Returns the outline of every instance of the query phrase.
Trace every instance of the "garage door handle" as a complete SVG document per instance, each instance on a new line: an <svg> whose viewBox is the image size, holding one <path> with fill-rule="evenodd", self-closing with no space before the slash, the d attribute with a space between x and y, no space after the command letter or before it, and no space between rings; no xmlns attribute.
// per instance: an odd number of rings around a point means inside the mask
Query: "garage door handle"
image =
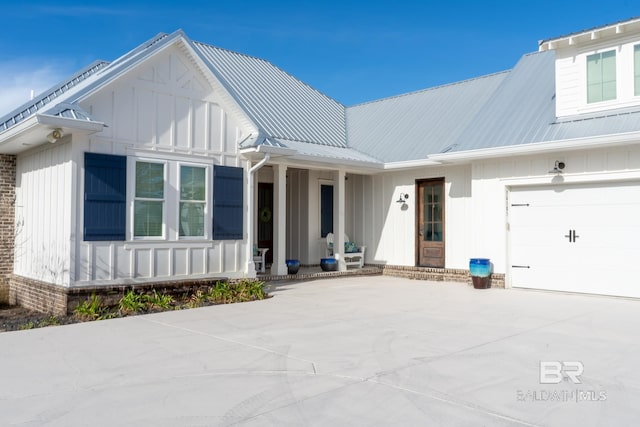
<svg viewBox="0 0 640 427"><path fill-rule="evenodd" d="M525 268L529 269L531 267L529 266L513 265L512 264L512 268Z"/></svg>
<svg viewBox="0 0 640 427"><path fill-rule="evenodd" d="M581 236L577 235L575 230L569 230L569 234L564 236L565 237L569 239L569 242L574 243L575 243L576 239L580 237Z"/></svg>

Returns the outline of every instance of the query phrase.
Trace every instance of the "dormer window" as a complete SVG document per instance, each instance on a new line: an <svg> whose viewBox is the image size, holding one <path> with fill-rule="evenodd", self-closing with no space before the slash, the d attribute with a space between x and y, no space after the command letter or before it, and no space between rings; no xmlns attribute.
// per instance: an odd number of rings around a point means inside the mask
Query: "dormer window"
<svg viewBox="0 0 640 427"><path fill-rule="evenodd" d="M612 100L616 99L616 54L615 50L599 53L587 56L587 102L592 103ZM638 87L636 84L636 91Z"/></svg>
<svg viewBox="0 0 640 427"><path fill-rule="evenodd" d="M635 45L634 48L634 96L640 96L640 45Z"/></svg>

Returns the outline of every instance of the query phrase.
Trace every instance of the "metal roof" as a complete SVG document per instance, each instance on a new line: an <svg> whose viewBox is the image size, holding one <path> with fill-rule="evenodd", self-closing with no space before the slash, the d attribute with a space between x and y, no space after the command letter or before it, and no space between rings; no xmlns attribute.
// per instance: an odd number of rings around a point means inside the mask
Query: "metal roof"
<svg viewBox="0 0 640 427"><path fill-rule="evenodd" d="M348 146L386 162L390 162L423 159L434 153L440 152L443 147L453 147L460 142L460 136L509 74L508 71L478 78L346 108L347 110Z"/></svg>
<svg viewBox="0 0 640 427"><path fill-rule="evenodd" d="M0 118L0 133L17 124L40 111L50 103L77 86L84 81L106 67L110 63L103 61L97 61L84 68L67 79L39 95L35 98L25 103L6 115Z"/></svg>
<svg viewBox="0 0 640 427"><path fill-rule="evenodd" d="M631 132L640 130L640 108L636 107L555 119L555 51L544 51L523 56L490 100L460 136L459 143L452 151L461 151L563 140Z"/></svg>
<svg viewBox="0 0 640 427"><path fill-rule="evenodd" d="M512 70L346 108L340 104L264 60L189 40L181 30L170 34L160 34L109 64L103 61L95 62L70 78L0 119L0 134L34 114L47 115L86 122L101 123L76 104L84 97L119 76L161 48L180 40L189 45L258 127L259 133L242 142L241 149L263 144L278 148L290 148L306 159L316 157L320 161L361 162L365 167L384 163L427 159L432 155L614 134L640 131L640 107L555 119L555 50L524 55Z"/></svg>
<svg viewBox="0 0 640 427"><path fill-rule="evenodd" d="M86 111L77 105L73 104L60 103L53 108L47 111L47 114L63 118L92 122L99 122Z"/></svg>
<svg viewBox="0 0 640 427"><path fill-rule="evenodd" d="M465 151L499 146L514 145L542 141L549 125L555 121L555 51L546 51L523 56L492 96L458 136L457 145L450 150L444 143L433 153L442 153L447 151Z"/></svg>
<svg viewBox="0 0 640 427"><path fill-rule="evenodd" d="M349 161L356 162L363 162L382 166L383 163L376 159L366 154L351 148L345 147L337 147L318 144L310 144L305 142L285 140L278 139L277 142L288 148L296 150L298 155L308 157L315 157Z"/></svg>
<svg viewBox="0 0 640 427"><path fill-rule="evenodd" d="M344 106L264 60L193 41L193 46L202 56L215 75L225 83L227 88L253 121L270 137L293 141L300 141L334 147L345 147L345 129Z"/></svg>

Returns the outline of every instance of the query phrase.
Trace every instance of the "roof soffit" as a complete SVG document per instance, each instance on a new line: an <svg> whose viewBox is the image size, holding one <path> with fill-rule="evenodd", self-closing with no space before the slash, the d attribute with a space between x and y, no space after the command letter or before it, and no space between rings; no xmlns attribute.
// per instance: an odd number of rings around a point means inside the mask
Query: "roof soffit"
<svg viewBox="0 0 640 427"><path fill-rule="evenodd" d="M630 19L590 29L580 31L549 39L543 40L539 42L539 51L543 51L571 47L576 47L582 45L588 45L605 41L611 41L627 37L631 33L640 31L640 17L636 17Z"/></svg>

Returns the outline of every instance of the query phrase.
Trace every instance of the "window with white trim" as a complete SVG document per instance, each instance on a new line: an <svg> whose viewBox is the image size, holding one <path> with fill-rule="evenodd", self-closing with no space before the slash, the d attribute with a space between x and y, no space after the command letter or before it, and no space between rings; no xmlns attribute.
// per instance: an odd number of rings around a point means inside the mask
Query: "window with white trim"
<svg viewBox="0 0 640 427"><path fill-rule="evenodd" d="M188 166L181 165L180 168L180 193L179 216L179 233L180 237L205 237L205 227L206 187L206 168L202 167Z"/></svg>
<svg viewBox="0 0 640 427"><path fill-rule="evenodd" d="M163 211L164 213L165 196L164 191L165 175L164 170L166 166L162 163L156 163L137 161L135 169L135 189L134 212L134 237L162 237L164 234Z"/></svg>
<svg viewBox="0 0 640 427"><path fill-rule="evenodd" d="M634 48L634 96L640 96L640 45L635 45Z"/></svg>
<svg viewBox="0 0 640 427"><path fill-rule="evenodd" d="M612 100L616 99L616 54L615 50L598 53L587 56L587 102L592 103Z"/></svg>

